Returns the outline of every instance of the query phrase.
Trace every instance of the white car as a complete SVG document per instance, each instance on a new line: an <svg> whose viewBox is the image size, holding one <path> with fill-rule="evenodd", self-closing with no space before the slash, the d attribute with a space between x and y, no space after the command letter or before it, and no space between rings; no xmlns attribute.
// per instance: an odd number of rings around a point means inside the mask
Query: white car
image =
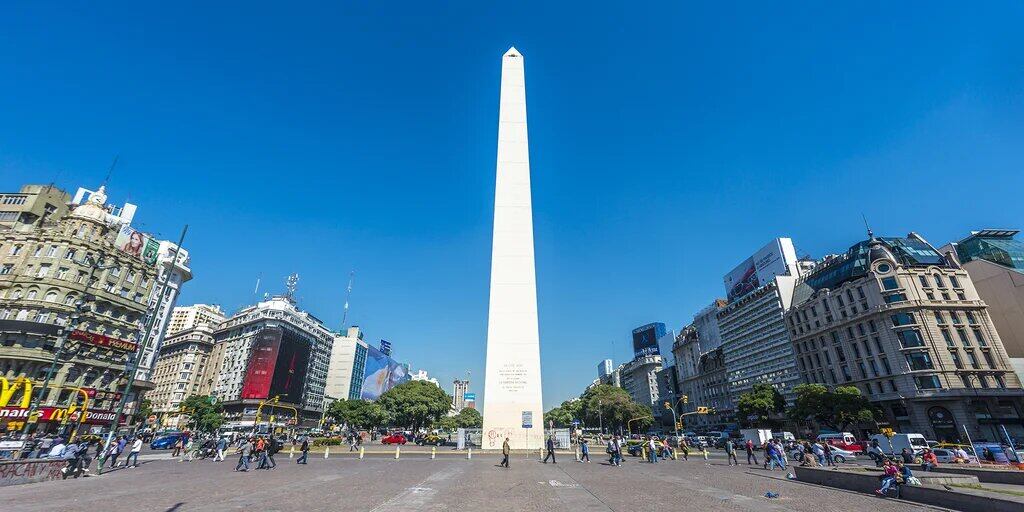
<svg viewBox="0 0 1024 512"><path fill-rule="evenodd" d="M836 463L844 463L848 461L856 460L856 455L854 452L833 446L830 446L833 460ZM802 452L799 450L793 450L790 457L794 460L801 460L802 456Z"/></svg>
<svg viewBox="0 0 1024 512"><path fill-rule="evenodd" d="M932 448L932 452L936 455L936 460L940 463L955 463L956 455L953 450L946 448ZM968 454L969 462L976 463L977 459L975 456Z"/></svg>

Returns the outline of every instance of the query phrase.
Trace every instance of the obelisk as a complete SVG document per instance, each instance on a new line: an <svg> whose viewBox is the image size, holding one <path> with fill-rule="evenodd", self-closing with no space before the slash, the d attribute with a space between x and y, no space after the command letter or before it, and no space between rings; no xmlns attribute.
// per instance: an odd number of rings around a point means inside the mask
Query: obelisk
<svg viewBox="0 0 1024 512"><path fill-rule="evenodd" d="M513 46L502 56L494 218L487 339L486 367L483 420L483 448L499 449L507 436L514 449L536 449L542 447L544 436L537 303L525 88L524 64L522 56Z"/></svg>

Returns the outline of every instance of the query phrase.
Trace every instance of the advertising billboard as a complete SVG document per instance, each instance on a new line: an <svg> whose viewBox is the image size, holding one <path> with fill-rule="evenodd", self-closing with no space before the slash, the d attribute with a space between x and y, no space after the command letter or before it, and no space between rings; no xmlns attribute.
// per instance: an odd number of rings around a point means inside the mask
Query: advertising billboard
<svg viewBox="0 0 1024 512"><path fill-rule="evenodd" d="M148 265L152 266L156 264L159 252L159 242L151 237L130 227L128 224L121 227L115 240L115 246L120 250L142 261Z"/></svg>
<svg viewBox="0 0 1024 512"><path fill-rule="evenodd" d="M632 338L635 358L650 355L659 355L658 339L666 334L666 328L664 323L659 322L655 322L637 328L632 331Z"/></svg>
<svg viewBox="0 0 1024 512"><path fill-rule="evenodd" d="M408 365L398 363L376 348L367 347L363 384L360 393L360 398L364 400L376 400L382 394L393 387L410 380L411 376Z"/></svg>
<svg viewBox="0 0 1024 512"><path fill-rule="evenodd" d="M283 402L301 403L310 352L309 343L294 333L278 328L266 328L259 332L252 346L250 358L243 384L241 399L266 399L278 395Z"/></svg>
<svg viewBox="0 0 1024 512"><path fill-rule="evenodd" d="M727 294L728 301L731 302L755 290L771 281L776 275L796 275L796 256L792 240L788 238L776 238L753 254L724 276L724 283Z"/></svg>

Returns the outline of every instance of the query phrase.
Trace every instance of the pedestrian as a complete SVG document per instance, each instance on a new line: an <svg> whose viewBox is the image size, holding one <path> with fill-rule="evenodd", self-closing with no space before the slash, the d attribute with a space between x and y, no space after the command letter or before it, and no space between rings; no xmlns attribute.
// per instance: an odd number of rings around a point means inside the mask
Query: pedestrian
<svg viewBox="0 0 1024 512"><path fill-rule="evenodd" d="M510 446L509 439L507 436L504 441L502 446L502 450L503 458L500 465L507 469L509 468L510 450Z"/></svg>
<svg viewBox="0 0 1024 512"><path fill-rule="evenodd" d="M267 462L269 466L265 469L272 469L276 468L276 462L274 459L274 455L280 450L280 446L284 443L279 443L277 439L270 435L266 449L266 456Z"/></svg>
<svg viewBox="0 0 1024 512"><path fill-rule="evenodd" d="M186 460L190 463L193 459L194 436L188 434L184 443L184 447L182 455L182 460Z"/></svg>
<svg viewBox="0 0 1024 512"><path fill-rule="evenodd" d="M745 444L745 449L747 457L747 461L748 465L751 465L751 460L753 460L753 464L756 465L758 464L758 460L754 448L754 444L752 440L748 439Z"/></svg>
<svg viewBox="0 0 1024 512"><path fill-rule="evenodd" d="M622 440L619 435L614 435L612 442L612 454L613 462L616 467L621 467L622 461L623 461L622 454Z"/></svg>
<svg viewBox="0 0 1024 512"><path fill-rule="evenodd" d="M727 465L732 465L735 463L738 467L738 460L736 454L735 446L732 439L727 439L725 443L725 450L727 454Z"/></svg>
<svg viewBox="0 0 1024 512"><path fill-rule="evenodd" d="M179 435L176 440L173 446L172 458L178 458L184 446L184 442L183 437Z"/></svg>
<svg viewBox="0 0 1024 512"><path fill-rule="evenodd" d="M665 459L673 458L673 453L671 445L667 437L661 442L662 453Z"/></svg>
<svg viewBox="0 0 1024 512"><path fill-rule="evenodd" d="M134 457L134 465L131 467L138 467L138 460L139 454L142 448L143 442L141 436L136 436L133 441L130 450L129 454L125 460L125 467L127 468L131 463Z"/></svg>
<svg viewBox="0 0 1024 512"><path fill-rule="evenodd" d="M123 447L120 442L120 438L116 438L111 441L108 448L107 457L110 462L108 466L110 468L115 468L116 466L117 459L120 454Z"/></svg>
<svg viewBox="0 0 1024 512"><path fill-rule="evenodd" d="M651 463L657 463L658 459L656 436L648 437L647 443L648 455L648 461Z"/></svg>
<svg viewBox="0 0 1024 512"><path fill-rule="evenodd" d="M224 437L220 437L216 444L216 448L217 452L214 458L214 462L221 462L225 460L225 455L226 449L228 445L228 440Z"/></svg>
<svg viewBox="0 0 1024 512"><path fill-rule="evenodd" d="M938 466L938 461L936 456L931 449L925 449L922 455L922 462L921 467L922 471L929 472L935 470Z"/></svg>
<svg viewBox="0 0 1024 512"><path fill-rule="evenodd" d="M307 460L308 456L309 448L308 436L304 436L300 449L302 454L298 460L297 458L297 464L307 464Z"/></svg>
<svg viewBox="0 0 1024 512"><path fill-rule="evenodd" d="M688 461L689 449L689 443L684 436L680 436L677 441L678 443L678 447L684 457L684 461Z"/></svg>
<svg viewBox="0 0 1024 512"><path fill-rule="evenodd" d="M818 466L825 466L825 460L824 451L821 443L814 443L812 446L812 450L817 460Z"/></svg>
<svg viewBox="0 0 1024 512"><path fill-rule="evenodd" d="M543 461L546 464L549 457L552 459L552 463L556 464L555 453L555 440L553 434L551 434L546 441L547 454Z"/></svg>
<svg viewBox="0 0 1024 512"><path fill-rule="evenodd" d="M580 442L581 456L580 461L581 463L585 461L586 463L590 463L589 450L589 445L587 439L581 437Z"/></svg>
<svg viewBox="0 0 1024 512"><path fill-rule="evenodd" d="M825 461L828 466L835 466L835 462L834 460L832 448L830 444L826 442L823 442L822 445Z"/></svg>
<svg viewBox="0 0 1024 512"><path fill-rule="evenodd" d="M239 460L234 471L249 471L249 459L252 449L252 445L249 439L244 439L240 447L236 450L236 454L240 454Z"/></svg>
<svg viewBox="0 0 1024 512"><path fill-rule="evenodd" d="M783 446L780 440L773 440L777 462L783 470L787 470L787 457Z"/></svg>
<svg viewBox="0 0 1024 512"><path fill-rule="evenodd" d="M55 438L50 445L49 449L47 453L46 458L62 459L67 446L61 438Z"/></svg>

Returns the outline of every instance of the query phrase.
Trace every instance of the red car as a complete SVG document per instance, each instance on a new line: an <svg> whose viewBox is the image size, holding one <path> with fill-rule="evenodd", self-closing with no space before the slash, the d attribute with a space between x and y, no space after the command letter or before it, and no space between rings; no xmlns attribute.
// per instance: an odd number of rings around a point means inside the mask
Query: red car
<svg viewBox="0 0 1024 512"><path fill-rule="evenodd" d="M406 445L407 441L406 437L400 433L395 433L393 434L382 438L381 442L385 445L391 444Z"/></svg>

